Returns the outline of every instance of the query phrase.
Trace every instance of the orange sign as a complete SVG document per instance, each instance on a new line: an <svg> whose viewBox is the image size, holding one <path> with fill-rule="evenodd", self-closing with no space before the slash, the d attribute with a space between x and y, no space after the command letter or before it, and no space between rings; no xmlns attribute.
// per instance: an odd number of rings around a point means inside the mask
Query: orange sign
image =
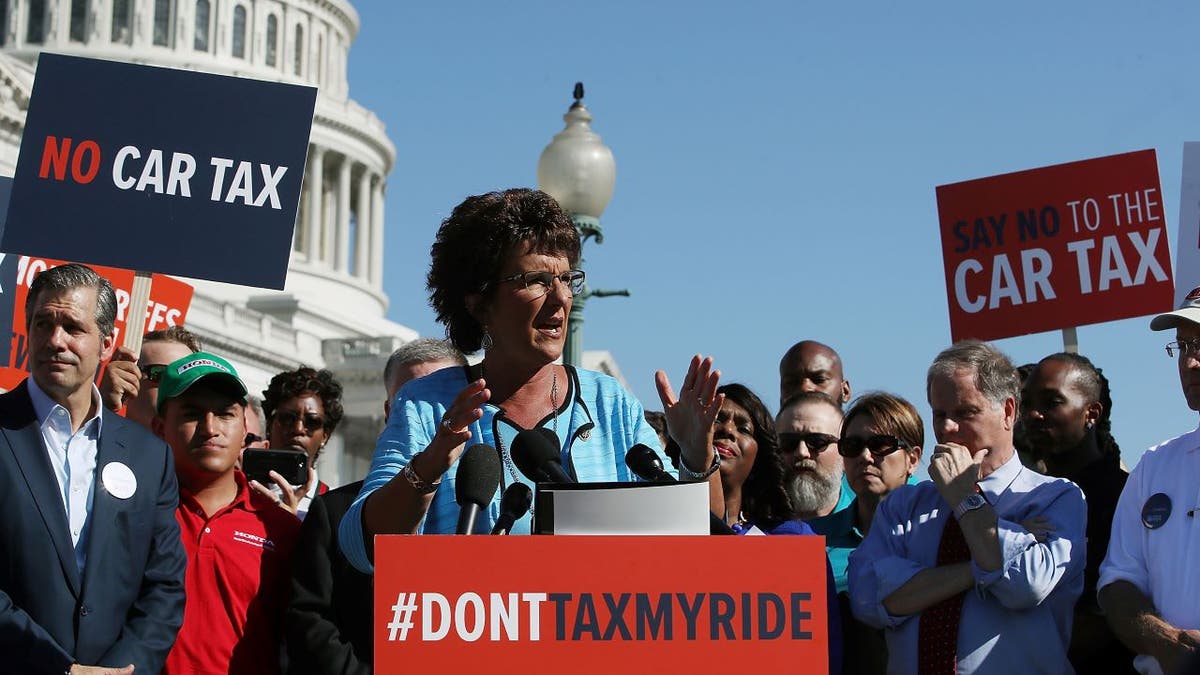
<svg viewBox="0 0 1200 675"><path fill-rule="evenodd" d="M828 672L825 557L824 538L813 536L708 537L664 536L553 536L507 537L422 535L377 537L374 624L376 672L422 672L428 670L498 674L561 671L579 675L630 672L714 672L714 663L743 672L773 672L784 666L790 674Z"/></svg>
<svg viewBox="0 0 1200 675"><path fill-rule="evenodd" d="M26 329L25 303L30 283L40 271L66 263L64 261L26 256L20 256L15 267L16 277L0 280L0 289L6 292L12 288L12 308L11 341L8 353L0 352L0 389L11 390L27 376L28 360L28 343ZM193 288L188 284L172 277L154 273L150 296L146 309L145 333L175 325L183 325L193 294ZM120 345L130 311L130 296L135 273L131 270L93 265L88 265L112 284L117 298L116 341Z"/></svg>

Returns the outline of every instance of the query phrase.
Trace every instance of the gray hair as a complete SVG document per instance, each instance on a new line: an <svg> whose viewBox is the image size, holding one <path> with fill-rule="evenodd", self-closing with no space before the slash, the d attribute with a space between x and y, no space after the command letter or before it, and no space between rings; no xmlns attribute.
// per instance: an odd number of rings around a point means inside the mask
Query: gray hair
<svg viewBox="0 0 1200 675"><path fill-rule="evenodd" d="M408 364L447 361L462 366L467 364L466 358L459 350L446 340L430 338L419 338L402 346L392 353L385 366L383 373L384 382L386 387L397 367Z"/></svg>
<svg viewBox="0 0 1200 675"><path fill-rule="evenodd" d="M26 329L30 326L38 299L43 290L60 291L67 291L79 288L96 288L97 300L95 320L103 337L113 334L117 311L117 303L114 290L110 282L87 266L72 263L44 270L36 276L30 286L25 303Z"/></svg>
<svg viewBox="0 0 1200 675"><path fill-rule="evenodd" d="M835 410L840 418L844 419L845 413L840 403L836 401L826 393L819 391L802 391L788 397L782 404L776 418L777 422L782 417L784 413L794 407L811 404L822 404L827 405Z"/></svg>
<svg viewBox="0 0 1200 675"><path fill-rule="evenodd" d="M976 340L964 340L949 347L938 354L928 370L926 388L928 394L932 382L935 377L953 377L957 370L968 369L974 371L974 385L989 401L998 406L1003 404L1009 397L1018 403L1020 399L1020 378L1014 365L1007 355L988 343Z"/></svg>
<svg viewBox="0 0 1200 675"><path fill-rule="evenodd" d="M265 436L267 432L267 425L261 398L255 395L247 394L246 401L247 406L258 419L260 428Z"/></svg>

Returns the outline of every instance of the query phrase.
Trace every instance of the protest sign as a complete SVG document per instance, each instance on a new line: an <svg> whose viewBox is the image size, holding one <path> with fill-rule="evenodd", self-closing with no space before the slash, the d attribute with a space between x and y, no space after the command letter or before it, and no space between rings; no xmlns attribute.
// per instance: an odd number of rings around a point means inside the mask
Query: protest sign
<svg viewBox="0 0 1200 675"><path fill-rule="evenodd" d="M736 664L736 670L750 672L828 673L825 539L814 536L729 537L691 536L580 536L468 537L427 535L375 537L374 630L375 672L420 672L451 667L455 672L522 673L562 670L581 675L627 672L634 663L638 672L713 672L714 664ZM712 560L754 560L753 573L724 575L712 573Z"/></svg>
<svg viewBox="0 0 1200 675"><path fill-rule="evenodd" d="M1166 225L1155 151L1145 150L939 186L936 190L952 340L971 338L989 340L1151 314L1171 309L1173 288Z"/></svg>
<svg viewBox="0 0 1200 675"><path fill-rule="evenodd" d="M314 88L195 72L43 53L39 59L0 250L277 289L284 288L316 95Z"/></svg>

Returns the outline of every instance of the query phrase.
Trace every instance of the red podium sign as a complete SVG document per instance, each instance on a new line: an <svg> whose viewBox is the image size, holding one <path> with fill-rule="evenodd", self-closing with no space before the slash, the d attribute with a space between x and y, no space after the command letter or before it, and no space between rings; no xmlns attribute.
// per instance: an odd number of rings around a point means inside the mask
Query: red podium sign
<svg viewBox="0 0 1200 675"><path fill-rule="evenodd" d="M1166 222L1155 151L1145 150L944 185L936 189L952 341L970 338L989 340L1170 311L1173 306L1173 288Z"/></svg>
<svg viewBox="0 0 1200 675"><path fill-rule="evenodd" d="M780 666L795 674L828 672L824 538L813 536L718 537L652 536L626 537L560 536L505 537L427 536L378 536L375 545L375 667L377 672L422 672L429 667L443 672L530 673L558 669L578 675L629 672L713 672L715 663L744 672L773 672Z"/></svg>

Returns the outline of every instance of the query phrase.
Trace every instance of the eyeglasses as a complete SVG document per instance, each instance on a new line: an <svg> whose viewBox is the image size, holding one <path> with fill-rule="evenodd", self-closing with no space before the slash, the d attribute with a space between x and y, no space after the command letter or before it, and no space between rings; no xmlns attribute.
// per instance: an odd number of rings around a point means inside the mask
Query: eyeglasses
<svg viewBox="0 0 1200 675"><path fill-rule="evenodd" d="M247 433L244 439L243 447L248 447L254 444L261 442L265 440L264 438L256 434L252 433Z"/></svg>
<svg viewBox="0 0 1200 675"><path fill-rule="evenodd" d="M142 378L155 383L160 381L168 366L164 364L150 364L148 365L138 365Z"/></svg>
<svg viewBox="0 0 1200 675"><path fill-rule="evenodd" d="M316 415L302 416L296 412L288 410L289 411L278 411L273 415L274 420L286 428L292 428L299 420L309 433L313 433L325 426L325 419Z"/></svg>
<svg viewBox="0 0 1200 675"><path fill-rule="evenodd" d="M1165 347L1167 353L1169 357L1184 356L1193 356L1200 353L1200 339L1183 339L1168 343Z"/></svg>
<svg viewBox="0 0 1200 675"><path fill-rule="evenodd" d="M489 287L512 281L520 281L522 288L533 292L535 298L540 298L551 291L555 279L567 286L573 296L582 293L584 288L585 272L581 270L571 270L557 275L547 271L532 271L519 273L485 284L485 290Z"/></svg>
<svg viewBox="0 0 1200 675"><path fill-rule="evenodd" d="M875 459L885 457L900 449L907 449L911 447L909 443L893 435L880 434L867 437L854 436L840 438L838 450L843 457L854 457L859 456L865 447Z"/></svg>
<svg viewBox="0 0 1200 675"><path fill-rule="evenodd" d="M798 451L800 442L804 443L810 453L818 454L824 451L828 446L839 442L838 437L828 434L813 432L802 433L790 432L779 432L778 436L780 443L780 451L790 453Z"/></svg>

